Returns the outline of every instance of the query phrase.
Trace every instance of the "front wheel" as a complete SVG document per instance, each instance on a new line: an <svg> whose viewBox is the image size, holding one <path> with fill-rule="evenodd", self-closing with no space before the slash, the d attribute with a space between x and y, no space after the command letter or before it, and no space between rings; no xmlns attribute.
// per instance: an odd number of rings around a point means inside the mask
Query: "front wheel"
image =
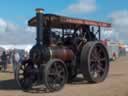
<svg viewBox="0 0 128 96"><path fill-rule="evenodd" d="M21 88L25 91L31 89L33 85L36 81L37 77L37 67L35 66L33 66L32 62L29 60L25 60L27 61L23 61L21 65L17 66L15 73L15 78L20 88Z"/></svg>
<svg viewBox="0 0 128 96"><path fill-rule="evenodd" d="M44 83L46 87L49 91L57 91L63 88L65 83L67 82L68 75L66 66L65 66L64 62L58 59L53 59L49 61L46 65L44 69Z"/></svg>

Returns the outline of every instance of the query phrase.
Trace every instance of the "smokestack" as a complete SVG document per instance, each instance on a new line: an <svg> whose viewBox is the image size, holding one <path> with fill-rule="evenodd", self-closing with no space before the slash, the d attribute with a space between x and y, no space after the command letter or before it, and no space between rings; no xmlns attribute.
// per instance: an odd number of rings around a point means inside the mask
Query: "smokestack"
<svg viewBox="0 0 128 96"><path fill-rule="evenodd" d="M37 26L37 36L36 41L37 39L37 44L43 45L43 29L44 31L43 24L43 17L44 9L39 8L35 10L37 11L36 12Z"/></svg>

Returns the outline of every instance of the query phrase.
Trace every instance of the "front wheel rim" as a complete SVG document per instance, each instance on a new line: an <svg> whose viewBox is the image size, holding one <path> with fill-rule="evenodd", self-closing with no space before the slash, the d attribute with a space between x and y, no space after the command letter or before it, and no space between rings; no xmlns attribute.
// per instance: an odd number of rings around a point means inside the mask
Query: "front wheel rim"
<svg viewBox="0 0 128 96"><path fill-rule="evenodd" d="M24 63L18 66L16 70L16 80L20 88L22 88L24 90L28 90L32 88L32 84L34 83L34 79L35 77L34 76L36 75L32 74L33 73L29 70L31 70L35 67L30 66L29 63L30 62L24 62ZM26 71L28 70L31 72Z"/></svg>
<svg viewBox="0 0 128 96"><path fill-rule="evenodd" d="M58 61L54 62L53 63L48 69L46 78L46 82L47 86L51 91L60 90L64 85L66 81L66 74L67 76L65 68L61 62L56 62Z"/></svg>

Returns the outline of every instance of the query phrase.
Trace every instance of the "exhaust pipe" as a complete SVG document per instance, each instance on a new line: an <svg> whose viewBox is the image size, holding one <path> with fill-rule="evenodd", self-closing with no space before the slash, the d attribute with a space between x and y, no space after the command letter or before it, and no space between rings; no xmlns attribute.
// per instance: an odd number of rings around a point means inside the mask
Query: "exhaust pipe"
<svg viewBox="0 0 128 96"><path fill-rule="evenodd" d="M38 8L37 10L36 8L36 12L37 26L37 34L36 41L37 39L37 44L42 45L43 45L43 38L44 34L42 33L44 33L43 22L43 17L44 9Z"/></svg>

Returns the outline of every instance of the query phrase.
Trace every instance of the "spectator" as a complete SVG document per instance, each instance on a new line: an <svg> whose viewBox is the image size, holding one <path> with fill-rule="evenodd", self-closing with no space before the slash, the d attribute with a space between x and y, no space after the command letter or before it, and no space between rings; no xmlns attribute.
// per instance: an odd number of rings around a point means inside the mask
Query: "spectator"
<svg viewBox="0 0 128 96"><path fill-rule="evenodd" d="M10 57L9 55L10 59L9 57L10 61L9 59L11 65L12 63L13 65L13 50L10 50L10 55L9 53Z"/></svg>
<svg viewBox="0 0 128 96"><path fill-rule="evenodd" d="M5 72L7 69L7 56L5 51L4 51L1 57L2 64L2 68Z"/></svg>
<svg viewBox="0 0 128 96"><path fill-rule="evenodd" d="M20 62L19 63L20 59L20 56L18 52L17 53L15 49L14 51L13 56L13 71L15 72L17 66Z"/></svg>
<svg viewBox="0 0 128 96"><path fill-rule="evenodd" d="M24 56L24 60L28 60L29 58L29 53L26 51L25 50Z"/></svg>
<svg viewBox="0 0 128 96"><path fill-rule="evenodd" d="M10 64L10 51L8 50L6 51L7 59L7 64Z"/></svg>

